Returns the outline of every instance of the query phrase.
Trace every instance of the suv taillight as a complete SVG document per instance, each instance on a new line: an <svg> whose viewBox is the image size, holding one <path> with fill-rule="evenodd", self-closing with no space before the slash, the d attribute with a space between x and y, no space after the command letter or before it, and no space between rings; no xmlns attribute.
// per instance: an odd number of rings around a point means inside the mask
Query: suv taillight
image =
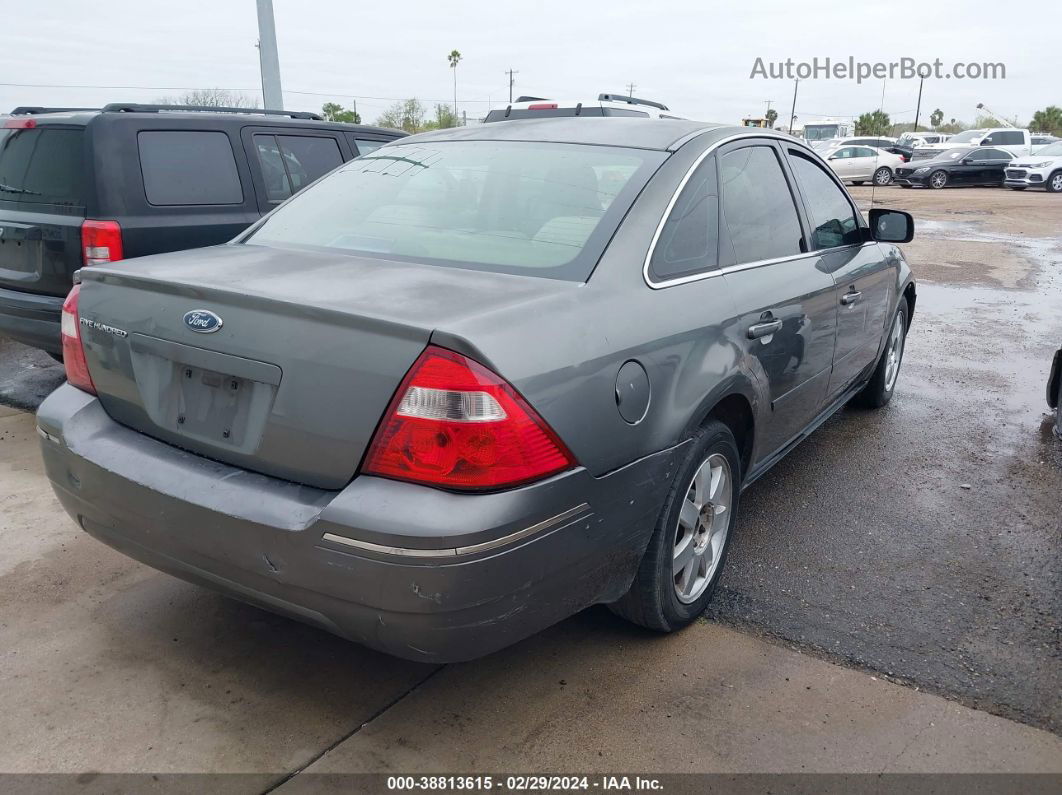
<svg viewBox="0 0 1062 795"><path fill-rule="evenodd" d="M81 232L83 264L87 266L96 265L123 259L122 237L121 228L118 222L114 221L85 220L82 224Z"/></svg>
<svg viewBox="0 0 1062 795"><path fill-rule="evenodd" d="M88 369L81 340L78 307L81 285L76 283L63 303L61 318L61 337L64 367L67 379L70 384L95 396L96 391Z"/></svg>
<svg viewBox="0 0 1062 795"><path fill-rule="evenodd" d="M363 467L364 473L459 490L485 490L506 488L537 480L575 466L575 459L554 432L514 388L484 366L458 353L430 345L420 356L401 383L376 432Z"/></svg>

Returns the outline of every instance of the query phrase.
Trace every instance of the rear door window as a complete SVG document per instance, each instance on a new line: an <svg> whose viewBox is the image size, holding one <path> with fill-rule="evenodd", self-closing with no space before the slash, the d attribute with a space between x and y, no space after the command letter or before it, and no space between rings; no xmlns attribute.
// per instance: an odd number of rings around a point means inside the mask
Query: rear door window
<svg viewBox="0 0 1062 795"><path fill-rule="evenodd" d="M773 148L769 146L755 145L732 150L724 154L719 161L722 215L735 263L749 263L801 254L802 231L799 218L787 180Z"/></svg>
<svg viewBox="0 0 1062 795"><path fill-rule="evenodd" d="M253 138L261 167L268 200L272 202L282 201L302 189L315 180L342 164L343 158L338 142L335 138L323 136L255 134Z"/></svg>
<svg viewBox="0 0 1062 795"><path fill-rule="evenodd" d="M141 131L138 135L138 147L146 197L150 204L160 206L193 205L230 205L243 203L243 192L232 147L228 137L224 132L183 130L179 131Z"/></svg>
<svg viewBox="0 0 1062 795"><path fill-rule="evenodd" d="M28 129L16 128L0 129L0 199L28 203L85 206L85 176L83 138L83 129L38 127Z"/></svg>
<svg viewBox="0 0 1062 795"><path fill-rule="evenodd" d="M1024 135L1021 131L996 131L989 136L982 140L981 145L992 145L996 146L1007 145L1021 145L1025 144Z"/></svg>

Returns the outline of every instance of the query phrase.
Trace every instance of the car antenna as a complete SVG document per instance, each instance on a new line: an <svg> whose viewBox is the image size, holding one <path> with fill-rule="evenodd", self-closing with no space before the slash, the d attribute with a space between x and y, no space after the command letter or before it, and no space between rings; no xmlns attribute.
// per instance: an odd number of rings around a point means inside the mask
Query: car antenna
<svg viewBox="0 0 1062 795"><path fill-rule="evenodd" d="M881 148L875 146L875 166L874 171L871 176L871 180L872 191L870 209L874 209L875 194L877 181L875 177L879 160ZM886 80L883 79L882 97L879 107L879 120L885 116L883 110L886 84Z"/></svg>

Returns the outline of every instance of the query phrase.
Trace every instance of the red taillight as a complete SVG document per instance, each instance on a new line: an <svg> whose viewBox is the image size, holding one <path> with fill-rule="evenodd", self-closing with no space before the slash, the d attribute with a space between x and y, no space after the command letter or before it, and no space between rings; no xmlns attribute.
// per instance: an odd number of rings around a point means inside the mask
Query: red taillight
<svg viewBox="0 0 1062 795"><path fill-rule="evenodd" d="M457 353L431 345L420 356L405 377L378 428L363 467L365 473L456 489L479 490L507 488L551 475L576 465L573 455L531 406L507 383L482 365Z"/></svg>
<svg viewBox="0 0 1062 795"><path fill-rule="evenodd" d="M61 336L64 365L67 379L70 384L92 394L97 393L88 370L80 335L80 327L78 305L81 284L75 284L63 304L61 318Z"/></svg>
<svg viewBox="0 0 1062 795"><path fill-rule="evenodd" d="M81 232L84 266L95 265L121 260L123 256L121 226L115 221L86 220L82 223Z"/></svg>
<svg viewBox="0 0 1062 795"><path fill-rule="evenodd" d="M9 129L36 129L37 123L35 119L16 119L12 118L5 121L3 127Z"/></svg>
<svg viewBox="0 0 1062 795"><path fill-rule="evenodd" d="M538 103L536 104L532 104L528 106L528 110L535 110L558 109L558 103Z"/></svg>

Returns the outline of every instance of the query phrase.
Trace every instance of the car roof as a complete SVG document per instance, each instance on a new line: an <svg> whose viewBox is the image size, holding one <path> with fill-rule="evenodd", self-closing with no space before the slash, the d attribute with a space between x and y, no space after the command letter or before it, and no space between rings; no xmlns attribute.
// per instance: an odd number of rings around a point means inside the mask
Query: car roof
<svg viewBox="0 0 1062 795"><path fill-rule="evenodd" d="M451 140L461 141L488 140L549 142L612 146L658 150L674 150L696 134L712 131L755 134L771 132L767 130L676 119L628 118L560 118L510 120L502 124L482 124L423 133L396 141L393 145L402 145L421 142Z"/></svg>

